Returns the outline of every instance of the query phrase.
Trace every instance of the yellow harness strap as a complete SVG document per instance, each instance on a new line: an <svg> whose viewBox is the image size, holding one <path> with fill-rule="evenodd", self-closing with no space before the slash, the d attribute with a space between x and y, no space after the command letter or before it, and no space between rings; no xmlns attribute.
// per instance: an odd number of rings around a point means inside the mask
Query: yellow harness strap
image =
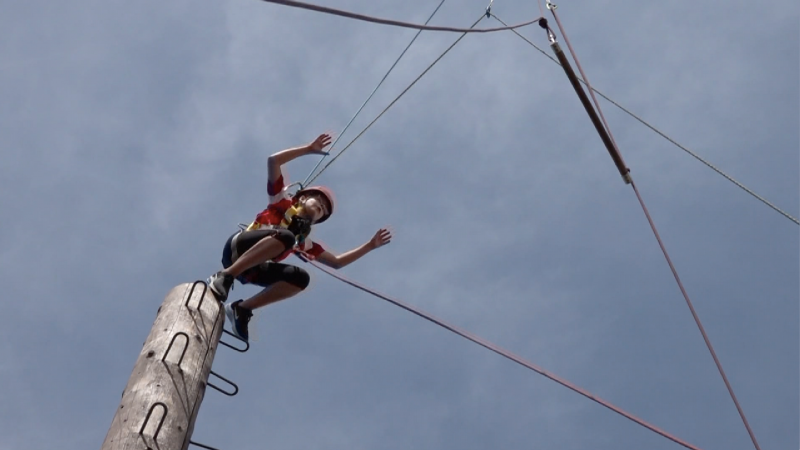
<svg viewBox="0 0 800 450"><path fill-rule="evenodd" d="M302 211L302 207L293 205L287 209L281 222L279 226L282 228L287 228L289 225L293 217L298 214ZM250 231L259 229L264 225L254 221L244 231Z"/></svg>

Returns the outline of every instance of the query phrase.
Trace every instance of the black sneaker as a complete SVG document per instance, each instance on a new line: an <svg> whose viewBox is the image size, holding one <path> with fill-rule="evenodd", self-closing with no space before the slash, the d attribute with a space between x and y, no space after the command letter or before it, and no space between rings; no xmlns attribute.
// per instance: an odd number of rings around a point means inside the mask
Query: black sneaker
<svg viewBox="0 0 800 450"><path fill-rule="evenodd" d="M245 342L247 342L249 338L248 327L248 323L253 315L252 310L240 306L243 300L239 300L231 304L225 306L226 317L230 320L232 329L234 334Z"/></svg>
<svg viewBox="0 0 800 450"><path fill-rule="evenodd" d="M234 282L234 279L232 275L225 274L221 271L210 276L207 282L212 292L219 301L224 302L227 300L228 294Z"/></svg>

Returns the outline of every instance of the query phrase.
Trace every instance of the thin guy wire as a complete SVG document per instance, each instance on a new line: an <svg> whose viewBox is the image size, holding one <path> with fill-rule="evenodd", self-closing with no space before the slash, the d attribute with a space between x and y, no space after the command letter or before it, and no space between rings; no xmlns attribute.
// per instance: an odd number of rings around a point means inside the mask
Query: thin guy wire
<svg viewBox="0 0 800 450"><path fill-rule="evenodd" d="M633 180L631 180L631 184L661 249L668 263L683 296L701 333L707 347L710 352L718 370L742 420L745 427L756 449L761 450L754 434L728 380L724 370L706 333L698 315L696 313L684 286L658 233L655 225ZM599 104L596 99L595 95L581 66L576 53L572 47L556 11L555 7L549 8L555 19L558 27L580 72L586 81L586 85L589 87L592 98L606 130L614 145L615 151L619 151L610 129L604 117Z"/></svg>
<svg viewBox="0 0 800 450"><path fill-rule="evenodd" d="M705 165L755 198L793 222L800 225L800 220L787 213L766 199L756 193L697 154L682 145L661 131L626 108L593 87L591 87L592 90L618 108L668 141ZM510 30L557 65L561 65L556 59L516 30ZM503 24L506 23L492 13L491 16ZM582 83L586 85L585 80L578 78Z"/></svg>
<svg viewBox="0 0 800 450"><path fill-rule="evenodd" d="M752 430L728 380L724 370L709 339L695 310L683 284L660 237L655 225L633 180L631 180L632 187L646 216L652 230L665 257L683 296L701 333L707 347L710 352L719 372L756 449L761 450ZM606 130L612 141L616 151L619 152L610 129L604 117L586 76L581 66L577 56L568 39L558 16L554 8L549 8L557 23L559 30L564 38L575 62L580 72L587 81L586 85L590 87L590 93Z"/></svg>
<svg viewBox="0 0 800 450"><path fill-rule="evenodd" d="M419 29L406 47L392 65L368 97L362 104L344 128L335 139L330 148L333 149L340 138L347 130L366 105L372 98L395 67L410 48L422 31ZM306 187L309 179L317 169L322 162L328 155L324 155L318 162L306 178L301 185L301 187ZM424 25L427 25L438 11L446 0L441 0L441 1L426 21Z"/></svg>
<svg viewBox="0 0 800 450"><path fill-rule="evenodd" d="M465 32L452 44L435 60L408 86L371 122L343 149L332 159L313 177L309 181L309 183L313 182L318 176L338 158L358 139L385 113L416 83L463 38L467 33ZM472 24L471 29L475 26L485 17L485 13L482 13L478 20Z"/></svg>

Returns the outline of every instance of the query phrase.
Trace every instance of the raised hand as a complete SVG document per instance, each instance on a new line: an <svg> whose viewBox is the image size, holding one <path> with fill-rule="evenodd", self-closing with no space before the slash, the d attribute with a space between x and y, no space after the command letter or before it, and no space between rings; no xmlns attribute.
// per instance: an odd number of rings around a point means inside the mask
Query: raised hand
<svg viewBox="0 0 800 450"><path fill-rule="evenodd" d="M387 229L379 229L371 239L369 243L371 249L373 250L385 245L391 242L392 237L391 232Z"/></svg>
<svg viewBox="0 0 800 450"><path fill-rule="evenodd" d="M307 147L309 154L316 154L327 155L330 153L323 149L330 144L332 139L330 135L326 133L319 135L312 143L310 143Z"/></svg>

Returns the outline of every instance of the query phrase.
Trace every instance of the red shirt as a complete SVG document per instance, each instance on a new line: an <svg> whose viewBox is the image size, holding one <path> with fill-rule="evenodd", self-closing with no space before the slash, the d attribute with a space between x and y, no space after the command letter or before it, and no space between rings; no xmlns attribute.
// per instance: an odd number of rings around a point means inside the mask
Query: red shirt
<svg viewBox="0 0 800 450"><path fill-rule="evenodd" d="M255 230L265 226L273 225L276 226L280 225L286 212L294 203L292 198L285 186L283 174L273 183L268 183L268 187L269 203L266 209L256 215L255 219L246 230ZM273 259L273 261L280 261L286 258L293 252L301 254L311 259L315 259L326 250L322 246L306 238L303 242Z"/></svg>

